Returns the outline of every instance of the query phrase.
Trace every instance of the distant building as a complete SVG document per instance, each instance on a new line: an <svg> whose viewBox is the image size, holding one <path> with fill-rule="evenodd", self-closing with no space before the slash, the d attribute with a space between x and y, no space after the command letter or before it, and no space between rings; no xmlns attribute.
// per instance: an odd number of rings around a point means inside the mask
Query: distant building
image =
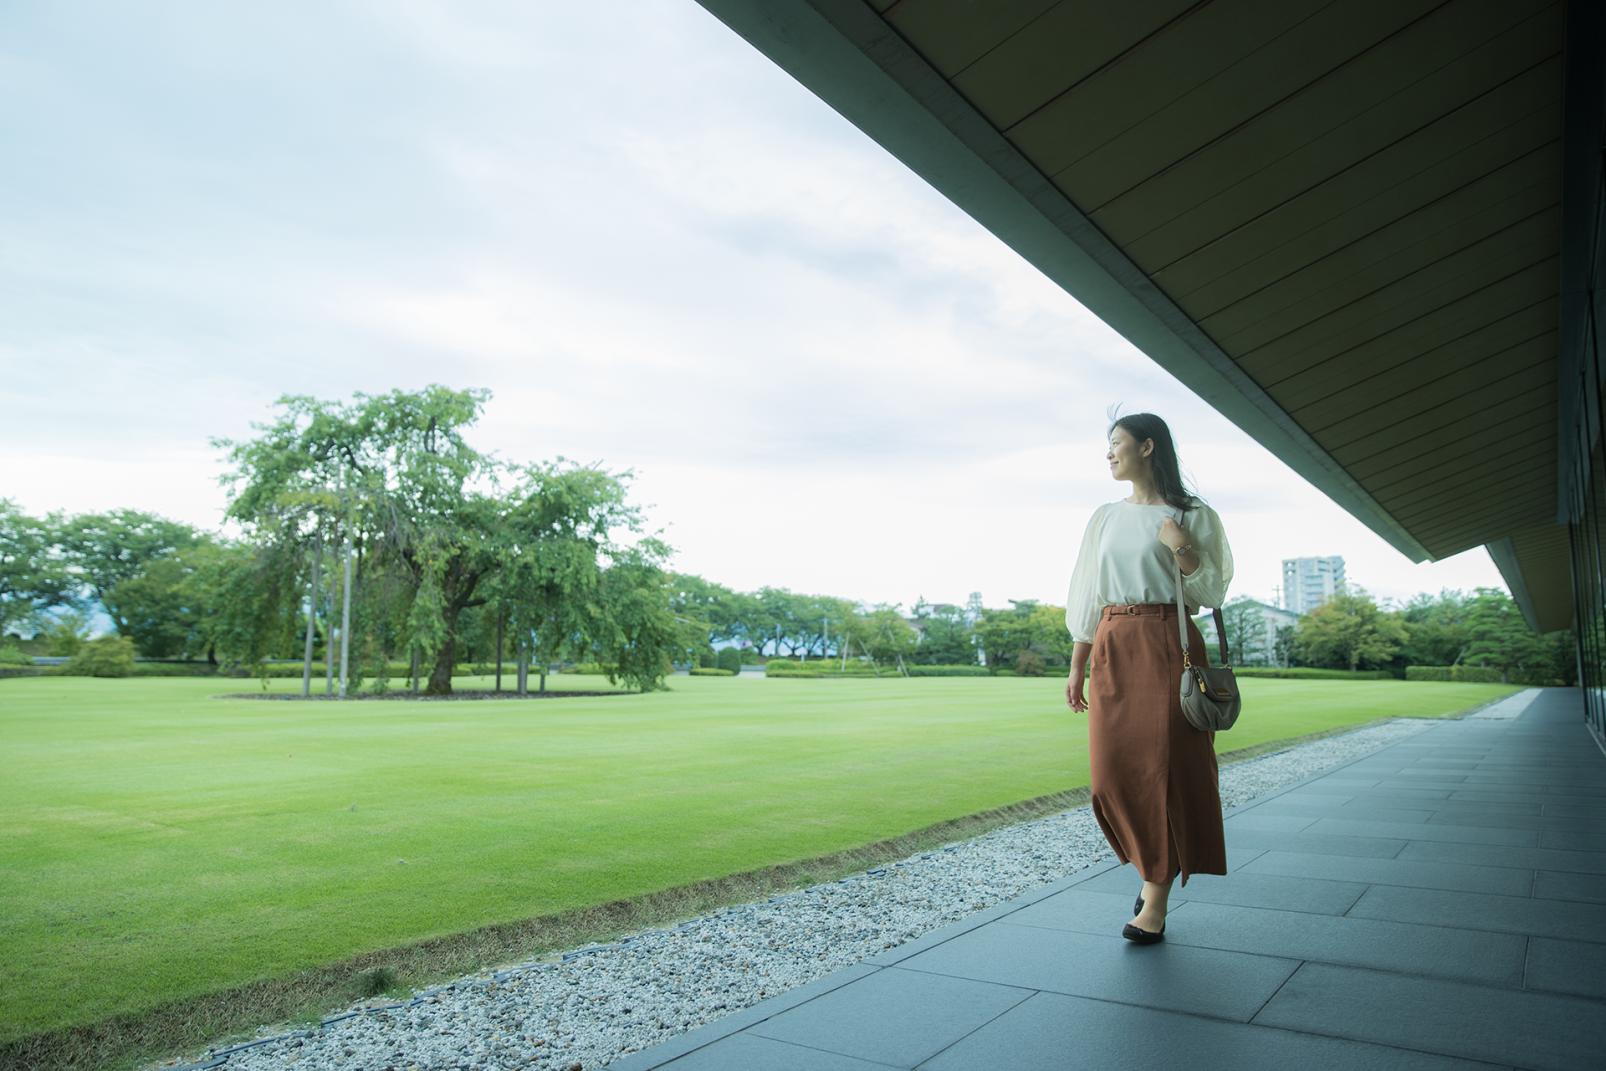
<svg viewBox="0 0 1606 1071"><path fill-rule="evenodd" d="M1283 560L1282 609L1300 615L1311 612L1334 596L1346 591L1345 566L1341 555L1322 557L1303 557Z"/></svg>

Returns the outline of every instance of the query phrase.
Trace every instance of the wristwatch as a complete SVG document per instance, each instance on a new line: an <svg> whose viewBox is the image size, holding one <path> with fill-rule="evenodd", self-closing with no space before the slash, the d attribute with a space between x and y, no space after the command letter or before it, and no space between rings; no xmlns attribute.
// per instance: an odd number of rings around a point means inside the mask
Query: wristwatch
<svg viewBox="0 0 1606 1071"><path fill-rule="evenodd" d="M1178 557L1187 552L1193 549L1191 543L1174 549L1174 555Z"/></svg>

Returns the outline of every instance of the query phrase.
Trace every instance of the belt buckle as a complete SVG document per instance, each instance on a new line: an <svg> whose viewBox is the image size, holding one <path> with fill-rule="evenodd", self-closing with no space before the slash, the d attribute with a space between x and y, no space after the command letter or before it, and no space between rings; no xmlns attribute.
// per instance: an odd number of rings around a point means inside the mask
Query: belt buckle
<svg viewBox="0 0 1606 1071"><path fill-rule="evenodd" d="M1138 607L1134 604L1130 604L1126 606L1125 611L1128 615L1136 615L1138 611Z"/></svg>

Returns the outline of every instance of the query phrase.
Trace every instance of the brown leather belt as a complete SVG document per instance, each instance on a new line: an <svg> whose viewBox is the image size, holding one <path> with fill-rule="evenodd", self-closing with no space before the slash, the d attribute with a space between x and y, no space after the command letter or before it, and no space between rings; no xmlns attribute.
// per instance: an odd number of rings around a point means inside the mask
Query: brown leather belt
<svg viewBox="0 0 1606 1071"><path fill-rule="evenodd" d="M1138 604L1113 604L1105 606L1100 616L1106 618L1133 615L1143 615L1176 616L1177 608L1174 603L1142 603Z"/></svg>

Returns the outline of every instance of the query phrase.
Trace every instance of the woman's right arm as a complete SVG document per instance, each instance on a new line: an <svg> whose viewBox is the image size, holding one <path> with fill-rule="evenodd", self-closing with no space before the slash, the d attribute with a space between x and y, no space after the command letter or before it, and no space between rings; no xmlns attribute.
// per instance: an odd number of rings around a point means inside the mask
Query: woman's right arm
<svg viewBox="0 0 1606 1071"><path fill-rule="evenodd" d="M1070 670L1066 686L1067 702L1073 710L1083 711L1087 705L1082 693L1093 637L1100 610L1097 587L1100 526L1103 511L1101 506L1089 519L1073 570L1066 601L1066 623L1073 640Z"/></svg>

